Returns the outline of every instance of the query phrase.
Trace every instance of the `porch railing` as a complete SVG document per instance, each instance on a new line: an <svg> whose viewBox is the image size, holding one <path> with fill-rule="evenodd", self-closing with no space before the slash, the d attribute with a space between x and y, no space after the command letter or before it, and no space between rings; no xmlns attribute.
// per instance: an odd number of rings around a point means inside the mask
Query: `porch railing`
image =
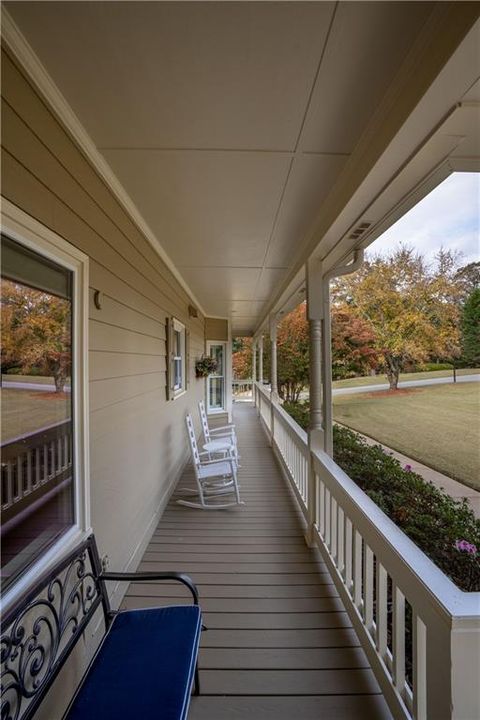
<svg viewBox="0 0 480 720"><path fill-rule="evenodd" d="M246 379L240 380L236 379L232 381L232 393L234 398L239 397L252 397L253 391L253 381L250 379Z"/></svg>
<svg viewBox="0 0 480 720"><path fill-rule="evenodd" d="M254 383L254 400L264 427L287 480L295 492L308 525L307 537L317 545L327 565L394 717L410 720L472 720L480 716L480 593L466 593L459 590L341 469L325 452L309 450L307 435L260 384Z"/></svg>
<svg viewBox="0 0 480 720"><path fill-rule="evenodd" d="M72 473L72 421L65 421L43 428L35 433L17 437L1 445L1 469L0 498L3 524L67 479Z"/></svg>

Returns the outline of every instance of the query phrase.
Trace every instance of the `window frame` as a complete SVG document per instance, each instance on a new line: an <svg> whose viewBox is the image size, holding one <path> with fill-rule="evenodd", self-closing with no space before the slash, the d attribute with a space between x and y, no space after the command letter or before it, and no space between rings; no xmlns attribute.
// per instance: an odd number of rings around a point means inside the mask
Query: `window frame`
<svg viewBox="0 0 480 720"><path fill-rule="evenodd" d="M167 400L175 400L183 395L187 392L189 381L188 375L189 363L189 334L186 326L175 317L169 317L167 320ZM181 381L179 385L176 382L177 375L176 370L176 364L180 359L180 369ZM176 354L177 345L175 336L177 332L180 336L180 355Z"/></svg>
<svg viewBox="0 0 480 720"><path fill-rule="evenodd" d="M223 371L222 375L218 375L215 373L210 373L206 380L206 399L207 415L224 414L227 410L227 341L208 340L206 343L206 347L207 355L210 355L212 347L218 346L222 346L222 357ZM212 407L210 405L210 382L211 378L221 378L223 382L222 387L223 404L221 408Z"/></svg>
<svg viewBox="0 0 480 720"><path fill-rule="evenodd" d="M2 197L1 228L3 234L32 251L70 270L73 275L73 322L72 329L73 351L72 358L73 454L74 486L74 524L27 569L12 584L1 599L1 609L4 613L29 587L38 576L49 568L91 532L90 504L89 443L88 347L89 269L89 257L54 232Z"/></svg>

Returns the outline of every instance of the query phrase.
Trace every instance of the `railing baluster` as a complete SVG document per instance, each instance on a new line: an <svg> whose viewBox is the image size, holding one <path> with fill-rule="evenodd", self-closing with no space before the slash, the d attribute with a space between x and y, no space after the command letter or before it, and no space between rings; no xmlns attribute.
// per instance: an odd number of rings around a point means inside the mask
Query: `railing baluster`
<svg viewBox="0 0 480 720"><path fill-rule="evenodd" d="M337 515L338 519L337 546L337 568L342 577L344 577L345 557L345 547L344 543L345 537L345 517L343 509L338 505Z"/></svg>
<svg viewBox="0 0 480 720"><path fill-rule="evenodd" d="M362 607L362 538L359 532L355 529L354 538L354 548L353 571L353 601L358 611L360 612Z"/></svg>
<svg viewBox="0 0 480 720"><path fill-rule="evenodd" d="M41 485L41 450L38 446L35 450L35 488Z"/></svg>
<svg viewBox="0 0 480 720"><path fill-rule="evenodd" d="M366 542L364 546L365 551L364 556L364 622L371 635L373 634L373 595L374 573L373 569L374 565L374 554Z"/></svg>
<svg viewBox="0 0 480 720"><path fill-rule="evenodd" d="M25 480L26 480L24 491L27 494L32 491L32 460L33 452L30 448L27 452L27 469L26 476Z"/></svg>
<svg viewBox="0 0 480 720"><path fill-rule="evenodd" d="M16 468L17 466L16 479L16 492L14 489L14 500L16 501L20 500L23 496L23 455L17 455L17 463Z"/></svg>
<svg viewBox="0 0 480 720"><path fill-rule="evenodd" d="M330 500L331 498L329 489L325 486L325 544L330 551L331 545L331 521Z"/></svg>
<svg viewBox="0 0 480 720"><path fill-rule="evenodd" d="M332 556L335 562L337 559L337 516L338 506L335 497L331 494L330 502L331 532L330 551Z"/></svg>
<svg viewBox="0 0 480 720"><path fill-rule="evenodd" d="M351 596L352 593L352 571L353 549L353 535L352 522L347 516L345 519L345 571L344 573L345 585Z"/></svg>
<svg viewBox="0 0 480 720"><path fill-rule="evenodd" d="M393 583L392 593L393 591L393 678L394 684L402 699L405 694L405 597L399 588Z"/></svg>
<svg viewBox="0 0 480 720"><path fill-rule="evenodd" d="M6 493L5 503L5 507L10 507L13 503L13 464L10 460L7 465Z"/></svg>
<svg viewBox="0 0 480 720"><path fill-rule="evenodd" d="M413 717L417 720L427 720L427 665L426 661L427 645L427 630L425 624L414 611L412 623L413 627Z"/></svg>
<svg viewBox="0 0 480 720"><path fill-rule="evenodd" d="M386 663L387 649L387 627L388 611L387 572L377 557L376 574L376 645L378 653L382 660Z"/></svg>

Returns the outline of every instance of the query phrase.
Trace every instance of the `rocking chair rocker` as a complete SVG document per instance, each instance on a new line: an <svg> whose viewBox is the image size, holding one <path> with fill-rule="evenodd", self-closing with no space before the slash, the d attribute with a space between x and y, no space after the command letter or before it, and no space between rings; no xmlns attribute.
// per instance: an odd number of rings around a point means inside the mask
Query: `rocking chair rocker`
<svg viewBox="0 0 480 720"><path fill-rule="evenodd" d="M237 465L233 456L228 454L225 458L214 460L201 458L206 456L210 457L210 453L206 451L200 453L198 450L193 422L191 416L187 414L186 422L194 469L197 489L183 488L183 492L190 493L198 496L198 500L178 499L178 504L193 508L207 510L220 510L244 504L240 499L237 477ZM223 496L234 496L227 502L222 502Z"/></svg>

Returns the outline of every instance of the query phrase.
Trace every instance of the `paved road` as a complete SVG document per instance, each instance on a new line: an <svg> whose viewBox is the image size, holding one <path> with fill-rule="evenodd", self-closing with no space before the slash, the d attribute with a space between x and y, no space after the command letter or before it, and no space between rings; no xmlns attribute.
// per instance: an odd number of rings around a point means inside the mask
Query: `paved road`
<svg viewBox="0 0 480 720"><path fill-rule="evenodd" d="M381 384L351 387L349 388L333 388L333 395L345 395L357 393L367 392L384 391L389 389L389 386L387 383ZM419 387L440 384L451 383L453 382L452 377L445 377L441 378L432 378L428 379L399 382L398 387L400 389L415 387ZM480 381L480 374L475 374L473 375L462 375L457 376L457 383L470 382L476 382Z"/></svg>
<svg viewBox="0 0 480 720"><path fill-rule="evenodd" d="M8 381L2 380L2 387L6 389L20 389L41 391L54 392L55 390L55 385L36 383L25 383L12 381ZM65 392L70 392L70 386L65 386Z"/></svg>

